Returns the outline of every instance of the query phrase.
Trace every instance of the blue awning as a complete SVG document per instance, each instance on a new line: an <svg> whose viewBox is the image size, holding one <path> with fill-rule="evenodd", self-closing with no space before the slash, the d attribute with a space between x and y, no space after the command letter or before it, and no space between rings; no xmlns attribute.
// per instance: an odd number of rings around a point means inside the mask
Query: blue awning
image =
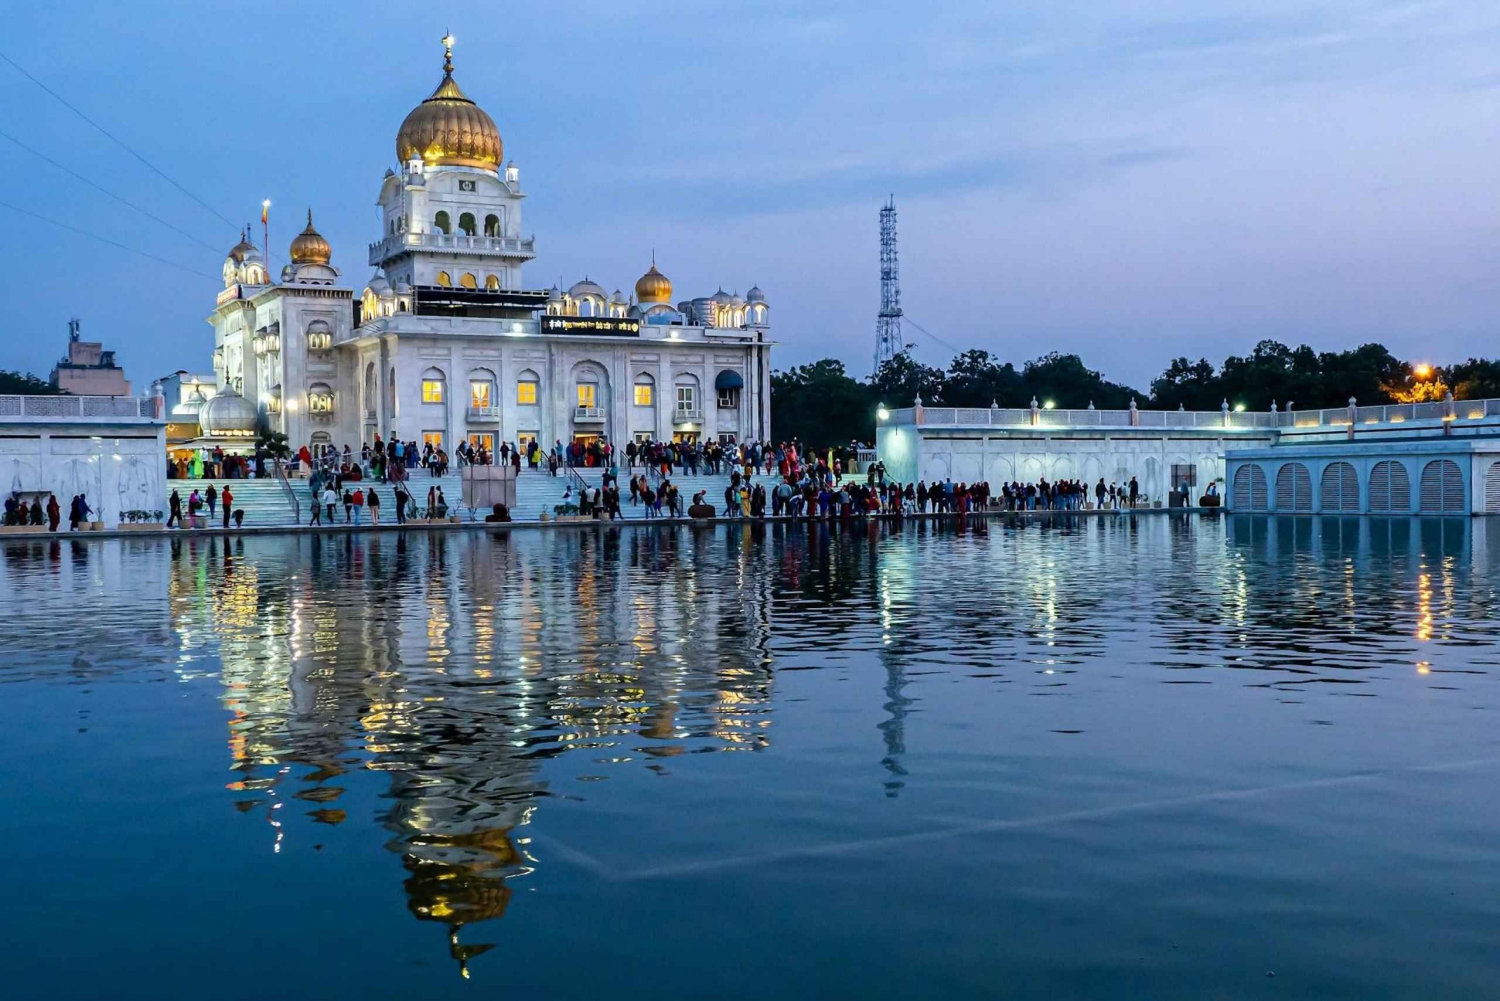
<svg viewBox="0 0 1500 1001"><path fill-rule="evenodd" d="M715 385L716 390L738 389L743 388L744 383L743 379L739 373L732 370L723 370L716 376Z"/></svg>

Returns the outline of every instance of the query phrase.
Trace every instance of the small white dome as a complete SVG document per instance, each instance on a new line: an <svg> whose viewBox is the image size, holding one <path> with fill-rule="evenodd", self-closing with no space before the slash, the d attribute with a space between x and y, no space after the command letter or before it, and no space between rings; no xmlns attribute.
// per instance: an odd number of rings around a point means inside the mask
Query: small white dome
<svg viewBox="0 0 1500 1001"><path fill-rule="evenodd" d="M747 302L765 302L765 296L762 290L757 286L752 286L746 295Z"/></svg>
<svg viewBox="0 0 1500 1001"><path fill-rule="evenodd" d="M601 286L586 277L568 289L568 295L573 298L578 298L588 295L596 296L601 299L606 298L606 292Z"/></svg>
<svg viewBox="0 0 1500 1001"><path fill-rule="evenodd" d="M230 386L226 386L200 407L198 413L200 428L205 435L223 435L253 433L259 425L258 408Z"/></svg>

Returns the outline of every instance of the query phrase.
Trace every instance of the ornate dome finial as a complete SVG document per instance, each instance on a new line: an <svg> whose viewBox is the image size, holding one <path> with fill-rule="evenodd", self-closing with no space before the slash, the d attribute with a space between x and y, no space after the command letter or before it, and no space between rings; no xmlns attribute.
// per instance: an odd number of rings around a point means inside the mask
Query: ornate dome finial
<svg viewBox="0 0 1500 1001"><path fill-rule="evenodd" d="M445 48L445 62L444 66L445 74L449 75L453 72L452 57L452 47L455 40L451 34L445 28L445 34L441 41Z"/></svg>

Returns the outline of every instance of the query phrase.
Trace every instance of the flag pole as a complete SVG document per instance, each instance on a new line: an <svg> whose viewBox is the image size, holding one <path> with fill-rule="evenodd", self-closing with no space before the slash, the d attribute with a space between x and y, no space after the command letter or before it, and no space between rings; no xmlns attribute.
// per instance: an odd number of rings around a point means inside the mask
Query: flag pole
<svg viewBox="0 0 1500 1001"><path fill-rule="evenodd" d="M272 282L272 274L268 222L268 218L269 208L271 203L269 199L264 199L262 209L263 234L265 242L265 251L268 283Z"/></svg>

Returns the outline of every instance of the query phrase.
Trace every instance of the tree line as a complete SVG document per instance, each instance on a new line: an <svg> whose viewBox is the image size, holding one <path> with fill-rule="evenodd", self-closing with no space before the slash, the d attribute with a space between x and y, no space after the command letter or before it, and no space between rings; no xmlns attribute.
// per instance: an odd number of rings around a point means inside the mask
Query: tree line
<svg viewBox="0 0 1500 1001"><path fill-rule="evenodd" d="M1206 359L1175 358L1145 391L1114 381L1087 367L1079 355L1051 352L1017 366L982 350L966 350L952 359L946 369L925 365L906 351L881 365L875 374L864 380L853 378L837 359L824 359L772 374L772 418L776 437L824 445L873 440L876 408L909 407L918 395L927 406L1026 408L1033 400L1062 409L1127 409L1133 399L1141 409L1218 410L1222 404L1263 412L1275 402L1279 408L1316 409L1345 406L1352 396L1361 406L1442 399L1450 390L1457 399L1500 397L1500 361L1473 358L1449 366L1430 366L1397 359L1381 344L1367 344L1345 351L1319 352L1306 345L1293 348L1273 340L1263 340L1248 355L1227 357L1218 367Z"/></svg>

